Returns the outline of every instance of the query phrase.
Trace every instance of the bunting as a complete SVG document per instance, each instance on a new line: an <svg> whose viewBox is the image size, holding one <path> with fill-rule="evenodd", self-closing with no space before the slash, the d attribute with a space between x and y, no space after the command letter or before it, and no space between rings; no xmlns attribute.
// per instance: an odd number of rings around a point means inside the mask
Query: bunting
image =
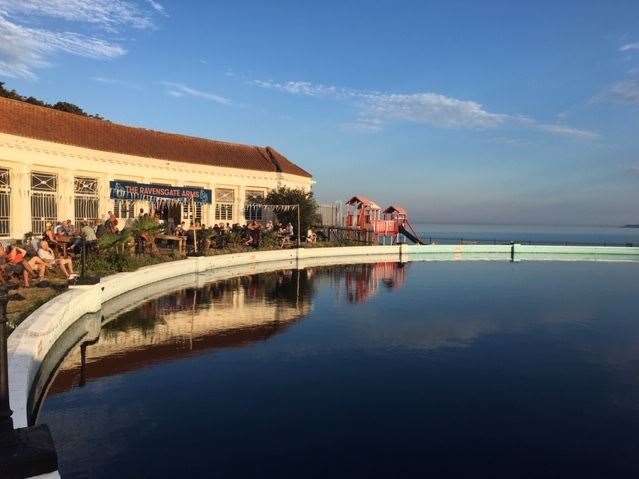
<svg viewBox="0 0 639 479"><path fill-rule="evenodd" d="M251 203L249 204L245 204L245 209L267 209L274 212L283 212L292 211L298 209L299 205L296 204L292 205L276 205L256 203Z"/></svg>

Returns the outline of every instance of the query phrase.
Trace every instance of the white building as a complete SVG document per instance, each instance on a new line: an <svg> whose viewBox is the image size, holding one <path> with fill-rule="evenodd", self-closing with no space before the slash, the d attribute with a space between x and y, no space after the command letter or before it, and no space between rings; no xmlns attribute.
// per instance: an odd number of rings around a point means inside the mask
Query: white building
<svg viewBox="0 0 639 479"><path fill-rule="evenodd" d="M97 222L103 220L107 211L113 211L122 222L144 210L154 209L174 221L198 221L207 225L220 222L241 223L260 214L259 210L245 209L244 205L254 197L265 195L269 190L282 186L310 190L313 182L311 175L271 147L260 147L223 142L126 126L7 99L0 97L0 238L21 238L26 232L41 233L46 223L64 220Z"/></svg>

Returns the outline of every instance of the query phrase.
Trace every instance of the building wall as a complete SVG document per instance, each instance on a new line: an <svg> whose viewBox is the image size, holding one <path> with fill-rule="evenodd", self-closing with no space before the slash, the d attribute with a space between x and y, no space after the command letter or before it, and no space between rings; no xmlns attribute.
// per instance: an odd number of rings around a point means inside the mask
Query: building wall
<svg viewBox="0 0 639 479"><path fill-rule="evenodd" d="M234 190L233 218L231 222L244 223L244 203L247 190L257 190L265 193L281 186L310 190L313 182L311 178L280 173L192 164L105 152L4 134L0 134L0 168L9 169L10 194L10 232L3 237L19 238L32 230L31 215L31 172L51 173L57 175L57 190L55 194L58 206L58 219L75 221L74 202L74 177L96 178L98 182L99 214L103 219L108 211L113 211L114 202L110 197L109 181L114 180L126 180L144 183L160 183L175 186L194 186L213 190L213 203L204 207L202 214L202 223L209 225L215 223L215 188L225 188ZM141 207L148 209L149 202L136 202L135 214Z"/></svg>

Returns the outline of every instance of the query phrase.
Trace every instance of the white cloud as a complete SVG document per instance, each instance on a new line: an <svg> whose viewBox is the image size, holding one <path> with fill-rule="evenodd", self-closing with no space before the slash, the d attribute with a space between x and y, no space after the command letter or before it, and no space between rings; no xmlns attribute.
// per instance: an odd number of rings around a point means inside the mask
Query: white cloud
<svg viewBox="0 0 639 479"><path fill-rule="evenodd" d="M564 125L560 124L556 124L534 123L532 127L543 131L555 134L560 135L589 140L599 139L600 135L594 132L578 129Z"/></svg>
<svg viewBox="0 0 639 479"><path fill-rule="evenodd" d="M126 53L125 49L119 45L102 39L69 32L58 32L26 27L16 24L0 16L0 66L0 74L8 77L35 78L34 70L50 65L48 57L57 52L61 52L90 58L101 59L115 58Z"/></svg>
<svg viewBox="0 0 639 479"><path fill-rule="evenodd" d="M610 89L609 94L612 99L619 102L635 105L639 105L639 77L626 80L614 84Z"/></svg>
<svg viewBox="0 0 639 479"><path fill-rule="evenodd" d="M33 79L37 78L35 71L51 65L53 57L57 54L68 54L97 59L111 59L125 54L126 50L117 41L109 39L109 35L126 28L143 29L153 28L151 14L130 0L0 0L0 75L10 77ZM56 30L41 26L52 19L62 22L61 30ZM150 7L161 13L157 8L162 6L154 2ZM82 26L82 34L77 31L78 26Z"/></svg>
<svg viewBox="0 0 639 479"><path fill-rule="evenodd" d="M639 50L639 42L634 43L626 44L619 48L619 51L625 52L623 51Z"/></svg>
<svg viewBox="0 0 639 479"><path fill-rule="evenodd" d="M220 104L227 105L231 105L232 101L225 97L216 94L195 89L180 83L170 82L161 82L162 85L166 87L166 93L171 96L178 98L187 96L204 99L210 101Z"/></svg>
<svg viewBox="0 0 639 479"><path fill-rule="evenodd" d="M147 0L147 1L152 8L157 12L163 15L168 17L168 15L165 9L161 4L156 1L152 0Z"/></svg>
<svg viewBox="0 0 639 479"><path fill-rule="evenodd" d="M113 85L117 85L136 90L141 90L140 85L130 82L113 78L107 77L94 76L94 77L89 78L93 81L104 84Z"/></svg>
<svg viewBox="0 0 639 479"><path fill-rule="evenodd" d="M332 86L327 86L320 84L313 84L309 82L299 81L291 81L283 83L279 83L268 80L250 80L248 83L261 88L272 89L292 94L297 94L316 97L321 96L332 96L336 97L353 96L358 96L357 92Z"/></svg>
<svg viewBox="0 0 639 479"><path fill-rule="evenodd" d="M129 0L0 0L0 10L9 16L45 17L56 18L68 21L95 24L110 29L116 29L122 26L129 26L140 29L151 28L153 24L150 16L133 2Z"/></svg>
<svg viewBox="0 0 639 479"><path fill-rule="evenodd" d="M497 114L488 112L477 102L460 100L433 93L393 94L374 94L364 95L365 105L361 114L361 118L377 120L381 122L404 121L419 123L426 123L441 127L466 128L488 128L497 126L508 120L507 115Z"/></svg>
<svg viewBox="0 0 639 479"><path fill-rule="evenodd" d="M358 109L358 118L353 122L346 125L347 129L368 132L376 132L382 130L385 125L394 122L407 122L429 124L437 127L452 128L490 129L499 127L512 126L538 130L558 135L584 139L594 139L599 136L595 133L570 127L562 124L546 124L526 117L490 112L482 104L468 100L462 100L431 92L424 92L401 94L357 90L300 81L276 82L269 80L248 80L249 84L257 87L279 91L295 95L330 98L354 102Z"/></svg>

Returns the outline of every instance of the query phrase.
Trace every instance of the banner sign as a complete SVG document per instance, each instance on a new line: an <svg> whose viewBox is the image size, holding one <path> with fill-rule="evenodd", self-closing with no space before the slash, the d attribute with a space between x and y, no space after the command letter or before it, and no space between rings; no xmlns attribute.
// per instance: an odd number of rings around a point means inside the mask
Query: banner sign
<svg viewBox="0 0 639 479"><path fill-rule="evenodd" d="M209 204L212 202L212 190L193 187L182 187L139 183L128 181L121 181L117 180L110 182L110 199L127 199L157 201L158 200L171 200L186 203L191 201Z"/></svg>

